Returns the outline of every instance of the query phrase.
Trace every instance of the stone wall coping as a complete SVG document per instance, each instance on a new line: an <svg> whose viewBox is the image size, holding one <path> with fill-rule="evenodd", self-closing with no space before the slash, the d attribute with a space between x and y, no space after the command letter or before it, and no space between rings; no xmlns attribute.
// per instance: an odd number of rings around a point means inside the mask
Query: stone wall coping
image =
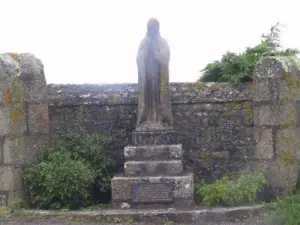
<svg viewBox="0 0 300 225"><path fill-rule="evenodd" d="M222 207L214 208L197 208L189 210L181 210L168 208L156 210L154 209L135 210L129 209L108 209L104 210L82 211L69 211L65 212L59 211L35 210L27 210L21 211L22 215L30 215L31 218L44 218L42 219L60 218L60 220L66 220L70 221L70 218L75 219L81 219L81 221L102 221L104 222L110 219L116 218L121 221L126 222L130 219L133 222L158 222L161 218L165 218L166 220L178 223L183 223L196 221L209 222L226 222L239 220L242 221L260 215L266 207L265 203L260 205L255 205L239 207L230 207L226 208Z"/></svg>
<svg viewBox="0 0 300 225"><path fill-rule="evenodd" d="M137 92L138 87L137 84L131 83L125 84L49 84L48 87L49 106L80 105L110 105L119 104L123 105L130 104L137 104L138 97ZM252 99L252 87L250 83L245 83L234 86L228 83L205 83L198 82L194 83L171 83L171 101L173 104L188 103L232 102L250 100Z"/></svg>

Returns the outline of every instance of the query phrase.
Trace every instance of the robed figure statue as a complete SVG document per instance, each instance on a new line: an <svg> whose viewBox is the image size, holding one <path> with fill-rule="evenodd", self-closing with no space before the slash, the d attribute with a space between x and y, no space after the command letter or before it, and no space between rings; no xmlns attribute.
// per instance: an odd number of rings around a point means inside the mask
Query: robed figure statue
<svg viewBox="0 0 300 225"><path fill-rule="evenodd" d="M169 130L173 129L173 122L171 108L169 82L169 72L170 50L167 41L160 36L159 30L160 26L158 20L154 19L149 19L147 26L147 32L145 37L141 42L139 47L137 56L138 76L138 85L139 93L137 117L137 131Z"/></svg>

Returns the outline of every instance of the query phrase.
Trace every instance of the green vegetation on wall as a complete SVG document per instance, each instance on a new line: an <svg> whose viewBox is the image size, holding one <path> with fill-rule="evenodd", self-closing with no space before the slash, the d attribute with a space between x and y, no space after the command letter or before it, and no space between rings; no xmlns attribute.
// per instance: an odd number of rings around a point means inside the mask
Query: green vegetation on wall
<svg viewBox="0 0 300 225"><path fill-rule="evenodd" d="M280 40L280 26L281 26L278 22L276 25L272 26L270 32L262 35L260 43L253 47L247 47L245 51L241 53L226 52L222 57L222 58L206 65L204 69L201 69L202 75L198 81L205 82L229 82L234 84L244 82L252 81L252 76L254 68L257 63L265 53L273 53L274 55L289 56L294 56L300 52L296 49L281 49Z"/></svg>
<svg viewBox="0 0 300 225"><path fill-rule="evenodd" d="M257 193L261 191L268 183L267 179L262 172L239 172L241 173L236 173L230 176L225 176L220 179L216 179L213 183L208 184L202 181L196 186L196 194L199 199L207 206L221 205L226 206L234 206L244 204L251 204L256 202L257 198Z"/></svg>

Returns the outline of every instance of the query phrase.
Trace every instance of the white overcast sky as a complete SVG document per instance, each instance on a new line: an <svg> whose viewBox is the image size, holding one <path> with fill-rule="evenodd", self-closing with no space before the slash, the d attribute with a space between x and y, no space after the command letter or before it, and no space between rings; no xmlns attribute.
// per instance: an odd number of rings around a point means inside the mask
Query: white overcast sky
<svg viewBox="0 0 300 225"><path fill-rule="evenodd" d="M0 0L0 52L15 52L19 53L28 52L32 53L44 62L47 83L126 83L137 82L137 71L135 59L139 43L145 34L147 20L152 17L159 19L161 26L161 34L169 43L171 49L170 78L171 82L194 81L199 77L199 71L208 63L220 58L227 50L236 52L241 51L247 46L251 46L259 42L261 34L269 31L270 26L278 22L286 25L282 32L282 43L284 47L291 47L300 48L300 22L299 3L295 0L171 0Z"/></svg>

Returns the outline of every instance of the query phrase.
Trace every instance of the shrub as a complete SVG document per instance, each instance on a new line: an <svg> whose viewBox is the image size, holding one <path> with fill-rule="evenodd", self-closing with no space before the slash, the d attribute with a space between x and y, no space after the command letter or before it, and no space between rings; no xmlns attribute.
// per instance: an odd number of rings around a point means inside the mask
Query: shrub
<svg viewBox="0 0 300 225"><path fill-rule="evenodd" d="M94 183L100 191L105 192L110 188L110 181L112 177L112 172L116 165L106 150L110 140L107 137L100 133L88 133L84 127L76 124L73 128L69 129L58 137L56 138L54 148L50 149L43 154L43 159L45 160L54 152L65 152L69 153L72 159L81 161L87 165L91 168L95 178Z"/></svg>
<svg viewBox="0 0 300 225"><path fill-rule="evenodd" d="M269 33L261 36L261 41L256 45L252 47L247 47L244 52L239 53L227 52L223 54L220 60L216 60L206 65L201 71L203 73L199 80L199 81L204 82L229 82L235 84L245 82L252 81L253 71L258 61L263 57L265 53L272 53L277 56L294 56L299 53L299 49L289 49L291 48L283 49L281 48L280 37L280 30L281 24L277 23L276 25L272 26Z"/></svg>
<svg viewBox="0 0 300 225"><path fill-rule="evenodd" d="M286 225L300 225L300 213L299 215L300 209L300 194L295 194L293 195L287 196L281 200L280 199L276 205L274 206L270 212L267 217L267 222L271 222L271 224Z"/></svg>
<svg viewBox="0 0 300 225"><path fill-rule="evenodd" d="M32 204L39 208L46 209L52 208L54 209L65 208L76 209L89 203L91 196L91 188L94 178L91 169L80 161L71 159L71 156L67 153L55 152L49 156L48 159L26 170L24 174L24 182Z"/></svg>
<svg viewBox="0 0 300 225"><path fill-rule="evenodd" d="M75 208L102 202L103 199L107 200L108 192L110 189L110 182L114 168L114 162L106 150L110 139L99 133L88 133L85 128L76 124L73 128L69 129L61 135L57 135L54 139L52 148L46 149L43 153L39 164L29 169L25 172L24 182L32 204L40 208Z"/></svg>
<svg viewBox="0 0 300 225"><path fill-rule="evenodd" d="M229 176L224 176L223 178L215 180L212 184L207 184L203 181L196 186L196 195L198 195L204 204L208 206L217 205L223 205L227 206L238 205L244 203L255 203L256 199L257 193L263 189L268 183L263 173L259 172L243 172Z"/></svg>

